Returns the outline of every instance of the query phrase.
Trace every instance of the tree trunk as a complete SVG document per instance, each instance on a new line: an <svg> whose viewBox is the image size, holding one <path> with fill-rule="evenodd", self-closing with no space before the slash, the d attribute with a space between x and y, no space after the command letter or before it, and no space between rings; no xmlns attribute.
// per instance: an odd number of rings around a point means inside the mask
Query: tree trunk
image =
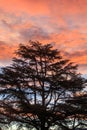
<svg viewBox="0 0 87 130"><path fill-rule="evenodd" d="M45 130L48 130L49 128L50 127L45 127Z"/></svg>
<svg viewBox="0 0 87 130"><path fill-rule="evenodd" d="M45 117L43 115L43 118L41 120L41 130L48 130L50 128L47 126L45 126L46 120L45 122Z"/></svg>
<svg viewBox="0 0 87 130"><path fill-rule="evenodd" d="M41 130L45 130L45 123L43 119L42 118L41 125Z"/></svg>
<svg viewBox="0 0 87 130"><path fill-rule="evenodd" d="M49 130L49 128L47 127L41 127L41 130Z"/></svg>

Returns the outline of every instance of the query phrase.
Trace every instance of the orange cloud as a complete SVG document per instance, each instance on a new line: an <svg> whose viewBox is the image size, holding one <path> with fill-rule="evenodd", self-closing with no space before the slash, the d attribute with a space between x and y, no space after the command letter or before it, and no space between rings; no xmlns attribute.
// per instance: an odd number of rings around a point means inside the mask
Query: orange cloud
<svg viewBox="0 0 87 130"><path fill-rule="evenodd" d="M16 15L19 15L21 13L29 13L31 15L35 15L36 14L40 15L45 14L45 16L48 12L49 14L49 11L47 7L45 2L41 0L33 1L35 0L7 0L9 1L3 0L4 1L0 0L0 8L5 11L7 12L16 13Z"/></svg>
<svg viewBox="0 0 87 130"><path fill-rule="evenodd" d="M43 43L53 43L54 47L64 52L65 57L69 58L73 61L80 64L80 67L79 67L81 71L87 73L84 69L86 70L87 58L87 54L86 50L87 46L87 0L37 0L0 0L0 51L0 61L1 61L0 65L3 65L13 57L13 53L17 46L20 42L25 43L29 40L38 40ZM10 54L9 52L10 49Z"/></svg>
<svg viewBox="0 0 87 130"><path fill-rule="evenodd" d="M13 56L15 56L14 52L17 48L17 45L11 45L4 43L6 42L0 41L0 66L6 65L10 63L8 62L11 62Z"/></svg>

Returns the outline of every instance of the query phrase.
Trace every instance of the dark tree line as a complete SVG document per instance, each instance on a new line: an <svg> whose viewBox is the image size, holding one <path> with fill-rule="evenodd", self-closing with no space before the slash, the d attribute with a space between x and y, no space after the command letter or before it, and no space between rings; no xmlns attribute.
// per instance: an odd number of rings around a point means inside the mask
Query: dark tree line
<svg viewBox="0 0 87 130"><path fill-rule="evenodd" d="M34 127L38 130L47 130L52 126L57 125L63 129L67 130L72 128L74 130L76 127L85 125L87 124L83 121L85 120L86 122L87 114L86 95L80 94L83 90L86 85L86 83L85 79L81 77L81 75L77 73L77 65L63 58L58 50L53 48L52 44L48 44L44 45L38 42L29 41L31 42L27 45L19 44L19 48L16 52L17 57L13 58L13 63L9 66L2 68L0 75L0 93L1 97L0 104L0 119L1 123L10 123L11 121L15 121L30 125ZM78 95L79 92L79 97Z"/></svg>

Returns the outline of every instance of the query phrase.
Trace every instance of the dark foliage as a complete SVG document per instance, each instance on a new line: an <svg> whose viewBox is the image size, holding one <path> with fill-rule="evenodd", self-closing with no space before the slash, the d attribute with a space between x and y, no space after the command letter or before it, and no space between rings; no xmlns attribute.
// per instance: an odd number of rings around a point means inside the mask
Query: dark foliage
<svg viewBox="0 0 87 130"><path fill-rule="evenodd" d="M17 54L17 58L13 58L13 62L12 65L2 68L2 71L0 75L0 93L3 97L1 98L0 105L0 114L4 116L3 121L9 122L12 121L23 122L21 123L29 124L34 127L38 130L40 129L43 130L48 130L49 127L55 125L55 124L60 126L64 129L68 129L68 125L67 124L72 122L73 120L73 130L75 126L76 128L75 121L77 119L86 113L87 115L87 111L82 112L81 110L83 110L79 106L80 102L75 100L75 102L74 103L74 98L76 98L77 93L79 93L83 90L85 81L77 72L77 65L75 65L68 60L64 59L63 58L58 50L54 49L53 48L51 44L48 44L44 45L38 42L36 42L30 41L29 45L26 45L20 44L19 48L16 53Z"/></svg>

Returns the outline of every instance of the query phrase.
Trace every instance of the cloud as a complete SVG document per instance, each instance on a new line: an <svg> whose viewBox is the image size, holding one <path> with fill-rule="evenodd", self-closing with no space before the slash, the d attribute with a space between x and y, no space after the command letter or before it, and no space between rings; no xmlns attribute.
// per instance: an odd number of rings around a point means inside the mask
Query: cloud
<svg viewBox="0 0 87 130"><path fill-rule="evenodd" d="M81 51L77 51L69 53L67 52L63 52L64 56L68 58L72 61L76 63L77 64L82 65L86 65L87 61L87 50L82 51L81 49Z"/></svg>
<svg viewBox="0 0 87 130"><path fill-rule="evenodd" d="M87 64L79 64L79 72L83 74L85 77L86 79L87 77Z"/></svg>
<svg viewBox="0 0 87 130"><path fill-rule="evenodd" d="M0 41L0 66L6 64L10 62L8 61L12 61L11 60L14 55L14 52L16 48L17 50L17 45L10 45L4 42L5 41Z"/></svg>
<svg viewBox="0 0 87 130"><path fill-rule="evenodd" d="M38 40L43 43L55 43L55 48L60 49L58 50L63 51L64 55L69 58L73 61L80 64L81 71L86 72L84 71L84 67L86 71L87 55L86 49L87 47L87 0L36 0L7 0L9 1L4 0L0 0L0 51L0 60L2 65L7 63L5 62L9 61L13 56L13 53L17 46L20 42L26 43L30 40Z"/></svg>
<svg viewBox="0 0 87 130"><path fill-rule="evenodd" d="M44 14L45 16L48 12L49 14L49 11L47 7L45 2L40 0L36 0L38 1L36 2L33 0L7 0L9 1L3 0L3 3L2 0L0 0L0 8L6 12L9 12L16 13L16 15L20 15L22 13L27 13L31 15L36 15L36 14L40 15Z"/></svg>
<svg viewBox="0 0 87 130"><path fill-rule="evenodd" d="M30 28L26 28L19 31L21 32L19 32L21 37L26 41L33 40L39 40L37 39L41 40L45 39L49 39L49 34L42 29L42 28L35 26L31 26Z"/></svg>
<svg viewBox="0 0 87 130"><path fill-rule="evenodd" d="M81 1L83 0L71 0L73 1L67 0L55 0L55 3L54 0L43 0L45 1L40 0L36 0L36 2L33 0L7 0L9 1L3 0L3 2L0 2L0 6L1 10L4 10L5 14L7 11L7 14L14 14L19 17L23 15L36 16L40 17L41 16L48 16L50 20L49 19L49 23L51 28L53 26L56 30L56 26L54 25L57 25L57 30L58 28L60 29L69 28L67 29L71 29L75 28L74 29L81 26L84 26L83 21L87 26L87 19L86 14L87 10L86 6L87 8L87 0ZM42 23L42 20L41 21Z"/></svg>

